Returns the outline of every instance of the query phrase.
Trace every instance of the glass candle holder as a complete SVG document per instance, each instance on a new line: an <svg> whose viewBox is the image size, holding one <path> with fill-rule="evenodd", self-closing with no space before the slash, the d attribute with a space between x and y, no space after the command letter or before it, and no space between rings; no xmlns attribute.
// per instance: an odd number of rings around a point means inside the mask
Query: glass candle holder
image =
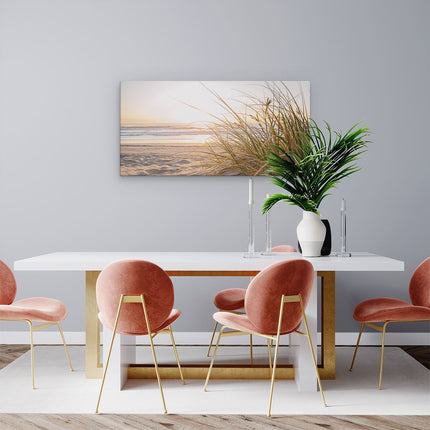
<svg viewBox="0 0 430 430"><path fill-rule="evenodd" d="M253 196L253 179L249 177L249 188L248 211L248 251L244 254L244 258L256 258L254 243L254 235L253 212L253 205L254 201Z"/></svg>
<svg viewBox="0 0 430 430"><path fill-rule="evenodd" d="M346 251L346 204L345 199L342 199L341 206L341 250L336 255L339 257L351 257L351 253L350 253Z"/></svg>
<svg viewBox="0 0 430 430"><path fill-rule="evenodd" d="M265 215L265 223L266 243L266 248L264 252L262 252L262 255L273 255L272 248L271 230L270 215L270 211L267 211ZM269 193L268 195L267 193L266 198L266 199L270 197Z"/></svg>

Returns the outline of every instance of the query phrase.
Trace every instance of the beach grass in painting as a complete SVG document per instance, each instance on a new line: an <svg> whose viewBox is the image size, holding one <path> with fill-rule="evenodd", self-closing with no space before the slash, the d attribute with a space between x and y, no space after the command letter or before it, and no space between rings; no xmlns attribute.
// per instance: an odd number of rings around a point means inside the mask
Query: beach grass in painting
<svg viewBox="0 0 430 430"><path fill-rule="evenodd" d="M264 174L265 158L268 152L278 146L282 147L294 145L294 139L307 127L309 116L309 82L274 81L270 82L248 81L229 82L221 81L206 82L194 81L129 81L121 83L121 176L145 175L156 176L191 175L253 175Z"/></svg>

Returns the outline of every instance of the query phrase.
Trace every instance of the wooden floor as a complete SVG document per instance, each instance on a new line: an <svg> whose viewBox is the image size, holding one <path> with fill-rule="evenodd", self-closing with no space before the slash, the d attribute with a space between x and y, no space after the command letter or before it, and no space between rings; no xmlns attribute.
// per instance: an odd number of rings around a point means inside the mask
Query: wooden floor
<svg viewBox="0 0 430 430"><path fill-rule="evenodd" d="M268 418L261 416L217 415L82 415L10 414L0 414L0 426L2 430L10 429L23 430L46 429L52 430L75 429L95 430L104 429L111 429L120 430L124 429L185 430L205 430L209 429L232 430L258 430L271 429L318 430L326 429L339 430L404 430L408 429L425 430L429 428L429 417L406 416L288 416Z"/></svg>
<svg viewBox="0 0 430 430"><path fill-rule="evenodd" d="M316 415L308 416L275 416L271 418L253 415L126 415L40 414L0 414L0 430L31 430L36 429L57 430L70 429L83 430L116 429L187 430L220 429L235 430L289 429L294 430L320 430L324 429L337 430L426 430L430 428L430 416L320 416ZM0 368L4 367L24 353L29 349L27 345L0 345ZM401 347L408 353L428 368L430 364L430 347L416 346Z"/></svg>

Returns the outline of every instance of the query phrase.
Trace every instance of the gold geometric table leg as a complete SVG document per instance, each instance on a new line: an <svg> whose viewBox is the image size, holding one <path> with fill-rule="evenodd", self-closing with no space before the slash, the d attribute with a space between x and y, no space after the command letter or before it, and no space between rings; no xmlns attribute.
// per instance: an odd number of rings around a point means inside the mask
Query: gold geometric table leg
<svg viewBox="0 0 430 430"><path fill-rule="evenodd" d="M100 361L100 324L98 318L98 310L96 298L96 282L100 271L86 271L86 322L85 326L86 336L85 361L86 378L97 379L102 377L103 367Z"/></svg>
<svg viewBox="0 0 430 430"><path fill-rule="evenodd" d="M321 364L319 367L320 378L324 379L336 379L335 366L335 311L335 271L324 271L317 274L321 277Z"/></svg>

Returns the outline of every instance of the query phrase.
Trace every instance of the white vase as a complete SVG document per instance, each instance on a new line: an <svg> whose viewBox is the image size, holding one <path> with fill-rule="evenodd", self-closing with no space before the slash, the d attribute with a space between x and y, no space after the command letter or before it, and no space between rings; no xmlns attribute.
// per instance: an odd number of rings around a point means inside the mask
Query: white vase
<svg viewBox="0 0 430 430"><path fill-rule="evenodd" d="M307 211L303 211L303 217L297 227L297 235L302 251L302 255L305 257L313 257L321 255L321 250L324 240L326 232L326 229L320 218L320 216L312 212Z"/></svg>

